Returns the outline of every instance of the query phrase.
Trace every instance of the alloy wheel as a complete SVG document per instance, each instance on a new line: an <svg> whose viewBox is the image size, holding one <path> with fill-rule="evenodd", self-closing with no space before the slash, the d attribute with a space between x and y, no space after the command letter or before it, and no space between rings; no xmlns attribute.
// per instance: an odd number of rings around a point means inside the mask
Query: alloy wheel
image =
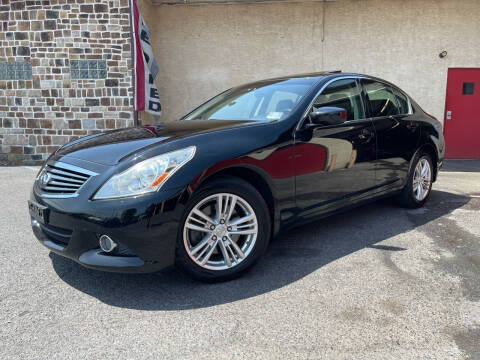
<svg viewBox="0 0 480 360"><path fill-rule="evenodd" d="M413 190L414 196L417 201L423 201L428 195L430 191L431 180L432 176L431 167L429 161L425 158L421 158L417 164L415 168L413 179Z"/></svg>
<svg viewBox="0 0 480 360"><path fill-rule="evenodd" d="M238 195L227 193L218 193L207 197L196 204L189 213L184 224L183 234L184 246L191 260L203 268L211 270L223 270L235 267L247 258L253 249L258 235L258 226L257 217L253 209L247 201Z"/></svg>

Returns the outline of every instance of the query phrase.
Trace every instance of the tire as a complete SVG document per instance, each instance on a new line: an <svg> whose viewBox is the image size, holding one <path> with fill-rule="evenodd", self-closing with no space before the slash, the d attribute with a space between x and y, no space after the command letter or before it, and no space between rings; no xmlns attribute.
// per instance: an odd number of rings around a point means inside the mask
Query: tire
<svg viewBox="0 0 480 360"><path fill-rule="evenodd" d="M218 282L230 280L236 278L253 265L264 252L269 242L271 225L270 212L261 194L249 183L241 179L233 177L222 177L205 184L195 193L188 203L181 220L177 237L176 250L176 264L178 268L197 280L208 282ZM217 217L219 212L225 215ZM218 203L222 203L220 211Z"/></svg>
<svg viewBox="0 0 480 360"><path fill-rule="evenodd" d="M431 158L429 154L421 152L417 154L412 162L412 166L409 173L407 181L398 198L401 205L410 208L418 208L424 206L430 195L432 186L433 172L433 166ZM429 173L427 177L422 178L423 182L420 185L423 191L427 191L419 196L419 190L415 189L419 185L414 186L414 182L418 184L418 179L419 165L421 169L425 163L428 164ZM423 186L428 182L427 186Z"/></svg>

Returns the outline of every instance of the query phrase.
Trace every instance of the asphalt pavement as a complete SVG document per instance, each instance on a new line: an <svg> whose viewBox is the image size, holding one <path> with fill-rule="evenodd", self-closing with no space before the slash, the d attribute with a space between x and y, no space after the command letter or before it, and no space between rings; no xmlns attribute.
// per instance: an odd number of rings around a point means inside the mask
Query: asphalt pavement
<svg viewBox="0 0 480 360"><path fill-rule="evenodd" d="M194 281L172 269L157 274L137 275L110 274L86 269L71 261L51 253L37 242L32 233L26 204L37 167L0 167L0 359L386 359L480 359L480 161L447 162L424 209L404 210L388 199L327 218L282 234L272 242L266 255L254 269L238 280L220 284L205 284Z"/></svg>

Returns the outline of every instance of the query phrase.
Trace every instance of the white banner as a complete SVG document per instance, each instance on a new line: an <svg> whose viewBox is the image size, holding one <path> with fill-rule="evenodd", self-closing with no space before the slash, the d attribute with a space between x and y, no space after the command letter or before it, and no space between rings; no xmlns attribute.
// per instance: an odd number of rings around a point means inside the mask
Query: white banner
<svg viewBox="0 0 480 360"><path fill-rule="evenodd" d="M158 118L161 116L162 111L157 88L154 82L159 70L158 65L155 59L150 42L151 33L140 14L135 0L131 0L133 31L133 35L135 44L134 49L134 65L136 77L136 86L135 109L139 111L146 111Z"/></svg>

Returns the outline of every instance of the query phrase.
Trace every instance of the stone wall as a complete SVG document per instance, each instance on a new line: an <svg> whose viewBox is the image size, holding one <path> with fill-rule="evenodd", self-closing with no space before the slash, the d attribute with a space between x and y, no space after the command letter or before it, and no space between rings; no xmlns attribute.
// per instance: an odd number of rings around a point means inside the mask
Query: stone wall
<svg viewBox="0 0 480 360"><path fill-rule="evenodd" d="M110 129L133 125L133 97L129 9L128 0L0 0L0 164L37 164L62 145L78 137Z"/></svg>

